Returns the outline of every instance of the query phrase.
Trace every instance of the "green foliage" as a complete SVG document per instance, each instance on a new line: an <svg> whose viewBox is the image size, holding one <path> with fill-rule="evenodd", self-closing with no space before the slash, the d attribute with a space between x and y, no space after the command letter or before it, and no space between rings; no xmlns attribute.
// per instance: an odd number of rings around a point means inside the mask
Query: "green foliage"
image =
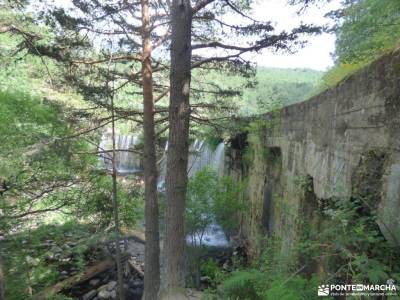
<svg viewBox="0 0 400 300"><path fill-rule="evenodd" d="M355 199L331 199L329 205L325 204L320 217L324 219L324 225L313 226L311 220L300 225L300 241L294 249L288 253L283 249L282 239L275 236L269 236L264 242L264 251L258 263L248 268L232 272L216 278L212 286L220 286L220 288L214 288L210 294L211 299L291 299L318 299L317 288L319 284L357 283L372 284L383 284L391 277L396 281L400 280L400 273L398 245L386 240L381 233L377 224L378 220L373 210L363 200ZM322 266L326 273L315 275L316 266ZM307 219L307 216L300 216L300 219ZM300 186L307 186L300 182Z"/></svg>
<svg viewBox="0 0 400 300"><path fill-rule="evenodd" d="M214 196L213 206L213 210L217 223L221 225L225 232L230 233L236 232L239 228L239 222L238 222L240 215L246 212L247 208L245 204L242 200L242 195L244 190L246 186L246 182L244 180L240 181L237 181L232 178L232 177L226 176L219 178L218 183L216 194Z"/></svg>
<svg viewBox="0 0 400 300"><path fill-rule="evenodd" d="M395 0L359 0L357 1L352 1L350 5L344 10L344 15L342 23L338 30L337 36L338 36L335 53L339 61L344 63L349 62L355 62L370 61L380 55L386 50L394 48L397 44L400 38L400 25L399 21L400 5L399 1Z"/></svg>
<svg viewBox="0 0 400 300"><path fill-rule="evenodd" d="M29 146L41 139L64 132L66 128L58 118L58 112L56 107L40 103L39 99L18 91L0 91L0 121L2 125L0 129L0 142L2 146L0 150L4 154L11 149Z"/></svg>
<svg viewBox="0 0 400 300"><path fill-rule="evenodd" d="M217 189L217 184L218 178L216 173L210 168L204 168L204 169L196 173L194 177L190 179L188 186L186 207L185 224L186 233L197 237L196 238L201 245L202 242L202 238L207 227L211 225L213 221L212 203Z"/></svg>
<svg viewBox="0 0 400 300"><path fill-rule="evenodd" d="M59 106L22 92L7 90L9 91L0 91L0 120L2 124L0 132L0 183L7 187L7 191L1 195L0 207L6 217L0 220L0 228L6 231L16 225L20 220L11 216L21 216L29 210L33 211L51 209L68 205L81 197L77 186L71 182L83 180L81 176L91 163L90 159L78 159L74 153L87 150L87 145L78 140L62 139L71 133L63 111ZM47 191L41 195L41 190Z"/></svg>
<svg viewBox="0 0 400 300"><path fill-rule="evenodd" d="M279 299L288 300L306 300L319 299L317 292L318 284L319 280L315 277L308 279L299 275L294 276L281 274L273 274L254 269L237 271L230 274L221 284L219 292L217 294L216 298L223 299L273 300ZM327 299L331 299L329 296Z"/></svg>
<svg viewBox="0 0 400 300"><path fill-rule="evenodd" d="M316 94L325 89L334 86L355 72L366 66L386 52L398 47L400 38L400 24L399 20L400 6L400 2L396 0L358 0L354 1L348 1L343 11L343 16L340 20L336 34L335 66L326 73L323 77L322 84L311 94Z"/></svg>
<svg viewBox="0 0 400 300"><path fill-rule="evenodd" d="M318 286L320 281L315 277L313 277L309 280L301 276L297 275L292 277L286 278L274 278L270 286L267 290L262 293L263 297L262 299L271 300L275 299L290 300L304 300L321 299L317 295ZM330 296L324 299L332 299Z"/></svg>
<svg viewBox="0 0 400 300"><path fill-rule="evenodd" d="M201 264L201 271L202 275L206 276L212 280L215 280L219 271L219 267L217 262L214 259L210 258L205 261L205 262Z"/></svg>
<svg viewBox="0 0 400 300"><path fill-rule="evenodd" d="M235 299L252 300L261 299L259 295L259 286L264 281L264 274L257 270L250 270L246 271L241 271L233 272L222 284L222 292L224 299Z"/></svg>
<svg viewBox="0 0 400 300"><path fill-rule="evenodd" d="M308 69L289 69L267 68L258 68L256 76L257 84L255 88L245 90L243 97L244 103L241 109L242 113L246 115L253 115L268 112L288 105L306 100L309 94L319 83L323 73L321 72Z"/></svg>
<svg viewBox="0 0 400 300"><path fill-rule="evenodd" d="M201 244L204 232L213 222L217 222L228 233L233 232L238 229L238 223L239 215L245 208L240 196L244 188L244 182L235 182L232 178L227 176L223 177L218 177L217 173L212 168L205 168L197 173L194 177L190 179L188 186L186 209L186 227L187 234L196 235Z"/></svg>
<svg viewBox="0 0 400 300"><path fill-rule="evenodd" d="M243 182L235 183L231 177L219 177L213 168L206 167L195 174L190 180L188 186L185 220L185 226L186 234L192 238L191 244L187 249L187 266L190 270L190 275L189 284L199 287L200 281L200 273L213 279L217 276L218 267L215 261L209 260L202 264L201 259L207 252L206 248L203 244L203 237L206 231L211 225L216 223L220 225L226 234L234 233L238 229L240 213L244 212L245 208L240 196L244 186Z"/></svg>
<svg viewBox="0 0 400 300"><path fill-rule="evenodd" d="M330 258L328 261L332 268L336 268L336 274L338 278L351 278L355 282L359 282L375 284L380 284L390 278L400 279L400 266L396 262L400 261L400 256L398 250L398 246L386 240L378 227L377 222L381 222L365 203L357 199L347 200L341 199L337 199L332 205L324 210L324 215L329 218L330 226L321 231L317 229L311 229L305 240L300 245L299 249L304 255L316 260L324 256Z"/></svg>
<svg viewBox="0 0 400 300"><path fill-rule="evenodd" d="M65 266L62 262L53 261L48 259L49 254L52 250L45 246L48 240L52 240L59 247L64 249L61 255L71 255L74 259L70 262L77 272L82 271L87 259L86 255L91 248L98 244L100 237L104 238L104 234L99 235L94 233L94 228L86 225L79 224L74 221L59 225L49 225L41 226L35 229L26 230L12 236L2 242L1 258L4 264L5 272L6 299L15 300L27 299L30 292L36 293L46 287L50 286L59 280L61 273ZM76 246L68 249L63 247L67 240L75 242ZM60 297L54 299L64 299Z"/></svg>
<svg viewBox="0 0 400 300"><path fill-rule="evenodd" d="M112 223L113 223L113 214L111 197L112 185L111 176L100 176L93 179L93 187L90 194L83 201L77 202L75 209L78 213L78 216L84 219L89 220L101 227L105 227ZM143 220L144 210L143 191L133 188L130 189L119 182L117 188L117 196L119 207L119 212L121 225L128 228L132 228Z"/></svg>

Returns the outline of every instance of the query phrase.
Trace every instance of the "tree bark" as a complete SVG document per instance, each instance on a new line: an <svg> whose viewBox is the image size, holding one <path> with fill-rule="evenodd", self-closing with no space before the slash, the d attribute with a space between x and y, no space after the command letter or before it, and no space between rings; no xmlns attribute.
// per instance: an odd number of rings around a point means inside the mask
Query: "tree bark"
<svg viewBox="0 0 400 300"><path fill-rule="evenodd" d="M189 101L191 74L191 38L192 14L190 0L173 0L171 7L171 60L170 83L169 128L169 134L167 160L166 189L167 195L165 250L165 266L162 284L161 299L184 299L184 257L185 239L184 222L185 202L187 186L187 175L188 153L189 121L190 112Z"/></svg>
<svg viewBox="0 0 400 300"><path fill-rule="evenodd" d="M122 258L120 246L120 240L119 217L119 210L118 212L119 207L117 195L117 175L115 155L116 144L115 139L115 121L114 100L113 95L111 95L112 121L112 197L113 215L115 226L115 234L116 256L117 272L118 290L119 300L125 300L124 294L123 281Z"/></svg>
<svg viewBox="0 0 400 300"><path fill-rule="evenodd" d="M4 283L4 279L2 270L2 266L0 263L0 300L5 300L5 296Z"/></svg>
<svg viewBox="0 0 400 300"><path fill-rule="evenodd" d="M158 219L159 215L157 193L157 172L155 142L154 106L153 97L152 71L151 58L151 54L152 48L150 34L151 34L150 23L149 0L141 0L142 8L142 69L143 91L144 120L143 124L144 128L144 165L145 187L145 239L146 237L145 249L144 300L156 300L158 295L160 280L160 265L159 260L160 256L159 239L159 223Z"/></svg>

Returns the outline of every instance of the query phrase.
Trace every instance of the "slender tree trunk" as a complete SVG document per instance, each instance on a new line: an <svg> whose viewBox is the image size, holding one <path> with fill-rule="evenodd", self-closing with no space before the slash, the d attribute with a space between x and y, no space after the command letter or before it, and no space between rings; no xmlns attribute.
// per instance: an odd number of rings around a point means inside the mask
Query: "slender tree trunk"
<svg viewBox="0 0 400 300"><path fill-rule="evenodd" d="M154 109L153 96L151 54L150 23L149 0L142 0L142 35L143 51L142 67L143 89L144 121L144 165L145 187L145 235L146 239L145 248L145 265L144 300L156 300L158 295L160 280L160 265L159 260L160 256L159 239L159 225L158 218L159 216L157 194L157 167L156 162L155 139Z"/></svg>
<svg viewBox="0 0 400 300"><path fill-rule="evenodd" d="M2 266L0 263L0 300L5 300L5 296L4 283L4 279L2 270Z"/></svg>
<svg viewBox="0 0 400 300"><path fill-rule="evenodd" d="M190 111L189 102L191 71L191 38L192 14L190 0L173 0L171 8L171 60L170 83L169 128L169 138L168 143L166 184L167 198L165 251L165 266L162 284L161 299L183 299L184 282L184 252L185 244L184 223L185 203L187 184L188 144Z"/></svg>
<svg viewBox="0 0 400 300"><path fill-rule="evenodd" d="M115 149L116 149L115 140L115 120L114 105L113 94L111 97L112 121L112 195L113 215L115 226L115 237L116 251L117 271L118 289L119 299L124 300L123 277L122 262L121 258L120 239L119 218L118 211L117 186L117 176L115 156L116 156Z"/></svg>

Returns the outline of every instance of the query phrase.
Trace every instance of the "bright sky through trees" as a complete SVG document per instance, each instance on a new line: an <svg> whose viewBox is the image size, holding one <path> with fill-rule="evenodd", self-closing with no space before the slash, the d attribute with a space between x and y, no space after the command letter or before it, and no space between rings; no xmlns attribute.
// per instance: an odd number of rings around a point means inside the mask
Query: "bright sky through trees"
<svg viewBox="0 0 400 300"><path fill-rule="evenodd" d="M333 61L331 55L335 48L335 38L334 34L325 34L318 36L312 36L308 37L309 43L306 47L293 54L285 54L281 53L275 54L268 50L264 50L261 54L255 55L251 57L261 66L287 68L309 68L319 70L325 70L333 65ZM324 17L327 12L340 8L340 0L334 0L327 4L322 4L308 8L301 16L297 14L300 8L299 6L292 6L288 5L286 0L258 0L253 9L253 17L259 20L272 20L278 30L289 30L297 25L302 21L305 23L326 24L330 22L330 19Z"/></svg>
<svg viewBox="0 0 400 300"><path fill-rule="evenodd" d="M304 48L293 54L285 53L275 53L267 49L258 54L249 54L247 58L261 66L267 67L286 68L307 68L324 71L333 66L333 61L331 55L334 51L335 47L335 35L325 33L318 36L310 36L305 38L310 42ZM314 5L306 9L301 15L297 14L302 6L293 6L289 5L287 0L257 0L253 8L252 17L258 20L272 21L274 26L278 31L283 30L289 31L301 23L311 23L318 25L329 24L331 20L325 17L327 13L340 7L340 0L333 0L328 3ZM59 5L61 4L67 9L73 6L70 0L54 0L55 4ZM165 53L154 53L155 56L161 55L165 55ZM230 24L236 20L230 20ZM35 10L39 7L35 6Z"/></svg>

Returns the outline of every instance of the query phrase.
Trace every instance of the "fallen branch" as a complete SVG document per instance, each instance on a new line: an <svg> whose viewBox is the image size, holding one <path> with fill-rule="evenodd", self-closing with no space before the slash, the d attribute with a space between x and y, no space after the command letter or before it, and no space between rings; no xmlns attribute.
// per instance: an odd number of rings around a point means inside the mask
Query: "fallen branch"
<svg viewBox="0 0 400 300"><path fill-rule="evenodd" d="M50 287L45 289L39 293L33 296L33 299L39 300L46 299L50 299L50 298L63 290L68 288L72 286L83 282L89 280L99 274L115 266L115 262L113 259L109 258L98 263L92 266L87 267L83 273L75 275L64 280Z"/></svg>

